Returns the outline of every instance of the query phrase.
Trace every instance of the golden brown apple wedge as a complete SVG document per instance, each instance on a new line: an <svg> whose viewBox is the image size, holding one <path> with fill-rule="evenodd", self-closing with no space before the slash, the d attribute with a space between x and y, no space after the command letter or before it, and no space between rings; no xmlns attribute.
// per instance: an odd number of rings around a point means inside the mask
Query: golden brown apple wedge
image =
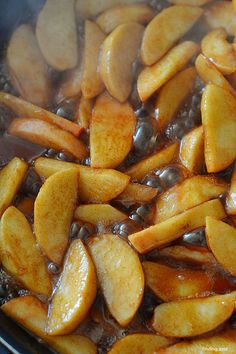
<svg viewBox="0 0 236 354"><path fill-rule="evenodd" d="M212 176L202 176L194 176L186 179L181 183L174 186L159 196L156 203L156 212L155 223L159 223L171 217L191 208L209 200L216 198L223 194L227 191L228 185L222 180L216 177Z"/></svg>
<svg viewBox="0 0 236 354"><path fill-rule="evenodd" d="M144 288L144 277L142 267L138 256L132 248L124 241L117 236L110 234L104 234L89 240L89 247L97 272L98 279L109 310L112 315L120 325L124 327L128 325L135 315L142 300Z"/></svg>
<svg viewBox="0 0 236 354"><path fill-rule="evenodd" d="M172 6L168 8L163 10L155 16L155 18L149 23L144 32L144 34L141 49L141 58L144 64L149 66L155 63L162 57L166 54L168 50L172 48L175 43L191 28L204 12L201 8L196 8L188 6ZM169 22L175 29L174 31L170 31Z"/></svg>
<svg viewBox="0 0 236 354"><path fill-rule="evenodd" d="M21 119L15 119L11 124L8 130L9 134L19 137L41 146L48 148L52 148L56 150L63 151L67 152L73 156L78 159L82 159L86 157L87 153L86 146L79 140L70 133L59 128L43 120L37 119L19 118Z"/></svg>
<svg viewBox="0 0 236 354"><path fill-rule="evenodd" d="M86 317L91 306L92 305L96 295L96 274L94 266L90 256L87 250L81 240L74 240L70 246L66 257L62 274L59 280L59 284L54 293L50 306L49 317L47 325L47 332L51 335L64 335L73 331Z"/></svg>
<svg viewBox="0 0 236 354"><path fill-rule="evenodd" d="M140 99L143 101L145 101L169 80L178 72L183 69L192 57L197 54L199 50L199 46L195 43L190 41L186 41L179 44L173 48L162 58L156 63L149 67L144 68L138 76L137 87Z"/></svg>
<svg viewBox="0 0 236 354"><path fill-rule="evenodd" d="M207 9L204 14L208 25L211 29L224 28L230 36L231 35L235 35L236 33L236 12L234 11L232 1L219 1L215 3L214 3L208 8Z"/></svg>
<svg viewBox="0 0 236 354"><path fill-rule="evenodd" d="M45 305L37 298L33 296L26 296L13 299L1 306L1 310L7 315L24 327L32 333L42 339L47 343L60 354L96 354L97 350L95 344L91 340L86 337L79 335L75 334L62 336L51 336L47 334L45 330L46 326L47 318L47 309Z"/></svg>
<svg viewBox="0 0 236 354"><path fill-rule="evenodd" d="M116 199L116 201L118 201L124 204L127 204L146 203L150 202L153 198L155 198L158 192L158 188L152 188L152 187L136 183L130 183L127 187Z"/></svg>
<svg viewBox="0 0 236 354"><path fill-rule="evenodd" d="M71 170L58 172L47 179L40 190L35 201L34 210L34 229L38 243L48 258L57 264L61 264L68 242L70 228L77 200L78 192L78 182L79 174L78 170L72 169Z"/></svg>
<svg viewBox="0 0 236 354"><path fill-rule="evenodd" d="M226 208L227 214L232 215L236 215L236 167L235 165L234 170L231 179L230 189L227 196L226 203Z"/></svg>
<svg viewBox="0 0 236 354"><path fill-rule="evenodd" d="M74 0L47 0L38 16L36 27L36 34L41 51L47 63L55 69L61 71L70 69L76 66L78 59L77 37L77 33L74 8L75 2Z"/></svg>
<svg viewBox="0 0 236 354"><path fill-rule="evenodd" d="M201 43L202 51L205 56L210 59L223 74L228 75L234 73L236 70L236 56L232 44L227 41L227 37L228 35L225 29L219 28L208 33L203 39ZM236 22L236 15L235 20Z"/></svg>
<svg viewBox="0 0 236 354"><path fill-rule="evenodd" d="M230 294L210 296L206 298L192 299L188 299L162 304L156 307L152 324L154 329L163 336L172 337L190 337L206 333L216 328L227 320L232 314L234 310L235 294L231 292Z"/></svg>
<svg viewBox="0 0 236 354"><path fill-rule="evenodd" d="M89 21L87 20L85 23L85 34L84 47L83 70L81 86L82 93L85 98L88 99L95 97L103 91L105 87L101 78L100 73L98 69L99 67L99 56L100 48L106 36L105 35L100 28L95 22Z"/></svg>
<svg viewBox="0 0 236 354"><path fill-rule="evenodd" d="M12 82L21 96L27 100L40 106L45 106L50 103L51 93L51 86L49 74L47 66L41 53L35 36L32 27L29 25L20 25L14 32L8 45L6 58L8 67ZM37 80L35 80L35 75L37 76Z"/></svg>
<svg viewBox="0 0 236 354"><path fill-rule="evenodd" d="M214 172L218 172L226 168L235 160L236 156L236 98L227 91L215 85L207 85L202 97L201 109L205 140L205 160L208 173Z"/></svg>
<svg viewBox="0 0 236 354"><path fill-rule="evenodd" d="M168 0L168 2L176 5L180 5L195 6L202 6L208 3L213 0Z"/></svg>
<svg viewBox="0 0 236 354"><path fill-rule="evenodd" d="M180 151L180 155L179 155L181 163L192 173L197 174L201 173L202 168L204 163L204 133L203 126L199 126L191 131L182 138L181 142Z"/></svg>
<svg viewBox="0 0 236 354"><path fill-rule="evenodd" d="M139 181L147 174L152 171L170 163L174 158L177 152L179 147L179 143L174 143L148 157L137 163L128 168L125 172L133 179L135 179Z"/></svg>
<svg viewBox="0 0 236 354"><path fill-rule="evenodd" d="M176 114L186 99L190 94L194 86L195 81L197 74L195 68L191 67L182 71L164 85L160 91L155 104L155 112L157 120L159 130L163 131L170 122L174 119Z"/></svg>
<svg viewBox="0 0 236 354"><path fill-rule="evenodd" d="M137 23L132 22L120 25L112 32L108 35L103 44L100 57L100 73L107 90L111 95L119 101L122 102L126 101L131 92L133 79L133 63L137 57L142 38L144 27Z"/></svg>
<svg viewBox="0 0 236 354"><path fill-rule="evenodd" d="M0 217L4 211L9 207L15 198L20 187L25 177L28 166L26 162L15 156L4 168L1 169L0 174Z"/></svg>
<svg viewBox="0 0 236 354"><path fill-rule="evenodd" d="M98 97L96 101L92 116L92 119L90 127L90 145L91 167L98 168L115 168L125 159L132 147L132 140L136 124L136 118L132 108L128 102L124 103L119 102L106 93Z"/></svg>
<svg viewBox="0 0 236 354"><path fill-rule="evenodd" d="M52 292L52 285L51 280L47 271L46 263L37 246L35 238L28 222L24 215L15 207L11 206L4 213L1 219L0 228L0 253L2 265L6 271L19 281L28 289L34 292L50 297Z"/></svg>
<svg viewBox="0 0 236 354"><path fill-rule="evenodd" d="M70 162L57 161L53 159L43 158L38 158L35 163L35 169L38 174L43 178L47 178L57 172L69 170L73 168L79 171L80 176L79 179L79 198L82 202L93 203L106 203L112 199L116 198L119 194L123 192L129 183L130 177L118 171L110 169L95 169L77 164L69 163Z"/></svg>
<svg viewBox="0 0 236 354"><path fill-rule="evenodd" d="M136 22L144 25L151 21L155 14L152 8L146 4L142 4L134 3L135 4L119 5L110 8L105 11L97 18L96 22L100 26L104 33L109 33L113 31L116 27L122 24L130 22Z"/></svg>
<svg viewBox="0 0 236 354"><path fill-rule="evenodd" d="M94 105L94 100L92 99L87 99L82 96L80 100L76 109L75 115L75 119L80 126L85 129L88 129L90 125L92 118L92 113Z"/></svg>
<svg viewBox="0 0 236 354"><path fill-rule="evenodd" d="M97 225L101 224L105 226L118 222L122 221L128 218L128 216L117 209L108 204L90 204L86 205L82 205L78 206L76 210L74 215L75 219L78 219L84 222L86 222Z"/></svg>
<svg viewBox="0 0 236 354"><path fill-rule="evenodd" d="M193 230L205 225L206 216L212 216L219 219L223 219L226 215L224 211L223 207L221 203L218 199L214 199L216 200L209 201L197 206L182 213L144 230L133 234L129 236L129 240L135 249L140 253L144 253L149 251L155 248L157 248L177 239L185 233Z"/></svg>
<svg viewBox="0 0 236 354"><path fill-rule="evenodd" d="M233 7L236 12L236 1L234 0L233 1Z"/></svg>

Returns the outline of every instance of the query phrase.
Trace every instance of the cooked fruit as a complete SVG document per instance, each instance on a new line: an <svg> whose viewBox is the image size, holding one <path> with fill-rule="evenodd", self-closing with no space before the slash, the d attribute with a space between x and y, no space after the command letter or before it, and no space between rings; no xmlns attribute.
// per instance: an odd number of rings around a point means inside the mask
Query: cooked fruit
<svg viewBox="0 0 236 354"><path fill-rule="evenodd" d="M79 125L85 129L88 129L90 125L90 123L92 119L92 113L94 105L94 100L92 99L87 99L82 96L78 104L78 106L75 113L75 118Z"/></svg>
<svg viewBox="0 0 236 354"><path fill-rule="evenodd" d="M76 66L78 59L77 36L77 32L74 8L75 0L47 0L39 14L36 26L36 34L41 51L47 62L51 66L56 70L62 71L65 70L70 69Z"/></svg>
<svg viewBox="0 0 236 354"><path fill-rule="evenodd" d="M159 13L156 16L148 25L145 30L142 43L141 50L141 56L142 60L145 65L151 65L157 62L168 50L172 48L175 43L189 30L200 17L203 13L203 9L186 6L172 6L168 8L163 10ZM170 22L175 30L173 31L170 30Z"/></svg>
<svg viewBox="0 0 236 354"><path fill-rule="evenodd" d="M11 204L15 198L20 187L25 177L28 166L24 161L17 157L13 158L5 167L1 169L0 174L0 216Z"/></svg>
<svg viewBox="0 0 236 354"><path fill-rule="evenodd" d="M156 212L155 223L161 222L167 219L184 211L209 200L216 198L226 192L228 185L223 181L213 176L201 176L199 175L186 179L181 183L174 186L159 196L156 203Z"/></svg>
<svg viewBox="0 0 236 354"><path fill-rule="evenodd" d="M79 175L78 170L72 169L71 170L58 172L47 179L41 188L35 201L34 216L34 228L37 240L40 246L49 259L57 264L61 264L68 242L70 228L77 200L78 188L78 179Z"/></svg>
<svg viewBox="0 0 236 354"><path fill-rule="evenodd" d="M44 147L51 148L61 151L66 151L77 159L81 159L87 156L86 146L80 141L70 133L59 128L43 120L37 119L19 118L21 119L15 119L11 124L8 131L11 135L14 135Z"/></svg>
<svg viewBox="0 0 236 354"><path fill-rule="evenodd" d="M47 66L41 53L36 38L30 25L20 25L14 32L10 40L7 50L7 63L12 82L22 97L31 102L39 105L40 106L45 106L50 102L51 90L50 80ZM35 80L35 75L37 76L37 80Z"/></svg>
<svg viewBox="0 0 236 354"><path fill-rule="evenodd" d="M236 33L236 12L234 11L232 1L220 1L213 3L204 13L208 26L213 29L221 28L221 27L225 29L229 35L235 35Z"/></svg>
<svg viewBox="0 0 236 354"><path fill-rule="evenodd" d="M51 280L47 271L46 264L36 244L36 241L30 226L26 218L19 210L12 206L5 211L1 219L0 228L0 251L1 261L4 269L20 282L28 289L32 291L49 297L51 296L52 288Z"/></svg>
<svg viewBox="0 0 236 354"><path fill-rule="evenodd" d="M201 108L205 139L205 160L208 173L214 172L218 172L228 167L233 162L236 157L236 98L227 91L215 85L207 85L202 97L202 101Z"/></svg>
<svg viewBox="0 0 236 354"><path fill-rule="evenodd" d="M125 23L132 22L136 22L142 24L147 24L154 16L154 12L150 6L143 4L133 3L135 4L119 5L115 6L106 10L98 17L96 21L103 31L108 34L114 30L118 26Z"/></svg>
<svg viewBox="0 0 236 354"><path fill-rule="evenodd" d="M195 81L196 77L196 72L195 68L191 67L182 71L164 85L160 91L155 104L155 111L159 130L163 131L170 122L174 119L176 114L186 99L190 94L194 86Z"/></svg>
<svg viewBox="0 0 236 354"><path fill-rule="evenodd" d="M129 236L129 240L131 243L139 253L144 253L148 251L166 244L178 238L185 233L193 230L205 225L205 220L206 216L212 216L219 219L223 219L226 215L224 211L223 207L221 203L218 199L214 199L216 200L209 201L202 204L184 212L160 223L133 234Z"/></svg>
<svg viewBox="0 0 236 354"><path fill-rule="evenodd" d="M97 270L97 276L109 310L113 316L121 326L126 326L131 322L137 311L142 299L144 288L144 277L142 267L138 256L132 248L124 241L117 236L110 234L104 234L89 240L89 248Z"/></svg>
<svg viewBox="0 0 236 354"><path fill-rule="evenodd" d="M97 100L93 111L90 129L90 146L91 166L98 168L115 168L125 159L132 147L132 140L135 129L136 122L136 118L130 103L120 103L107 94L102 94Z"/></svg>
<svg viewBox="0 0 236 354"><path fill-rule="evenodd" d="M227 194L226 205L226 209L228 214L232 215L236 215L236 167L234 167L234 170L231 179L230 189L228 195Z"/></svg>
<svg viewBox="0 0 236 354"><path fill-rule="evenodd" d="M207 34L203 39L201 45L203 54L212 61L223 74L233 74L236 70L236 56L232 44L227 41L227 37L228 35L224 28L220 28L212 31ZM236 22L236 15L235 20Z"/></svg>
<svg viewBox="0 0 236 354"><path fill-rule="evenodd" d="M145 101L162 86L169 80L178 72L183 69L192 57L199 51L199 46L195 43L190 41L186 41L179 44L173 48L162 58L158 62L153 65L149 67L144 68L138 76L137 87L140 99L143 101Z"/></svg>
<svg viewBox="0 0 236 354"><path fill-rule="evenodd" d="M133 64L138 54L144 28L142 25L134 22L130 22L119 26L111 33L108 35L103 44L100 57L100 70L103 81L109 93L120 102L125 102L131 92L133 79Z"/></svg>
<svg viewBox="0 0 236 354"><path fill-rule="evenodd" d="M96 275L94 266L91 258L81 240L74 240L70 246L65 261L63 272L59 281L59 285L56 289L51 302L47 328L47 332L52 335L63 335L72 332L86 317L91 306L92 305L96 295Z"/></svg>
<svg viewBox="0 0 236 354"><path fill-rule="evenodd" d="M84 97L88 99L95 97L99 94L104 90L104 85L102 80L98 69L99 63L99 54L100 48L105 38L105 35L97 24L91 21L86 21L85 26L85 36L83 64L83 70L81 86L82 93Z"/></svg>
<svg viewBox="0 0 236 354"><path fill-rule="evenodd" d="M230 294L211 296L206 298L194 299L189 299L178 301L162 304L156 307L152 324L154 329L163 336L172 337L190 337L206 333L214 329L226 321L232 314L234 310L235 294Z"/></svg>
<svg viewBox="0 0 236 354"><path fill-rule="evenodd" d="M181 142L180 151L180 160L181 162L191 173L198 174L201 172L204 162L204 131L202 126L200 126L192 130L182 138Z"/></svg>
<svg viewBox="0 0 236 354"><path fill-rule="evenodd" d="M200 6L204 5L212 0L168 0L168 2L169 2L176 5L180 5L195 6Z"/></svg>
<svg viewBox="0 0 236 354"><path fill-rule="evenodd" d="M142 203L147 203L151 201L157 194L158 192L157 188L154 188L140 184L136 183L130 183L127 187L115 200L127 205L131 204Z"/></svg>
<svg viewBox="0 0 236 354"><path fill-rule="evenodd" d="M144 159L128 168L125 172L134 179L136 179L139 181L147 174L152 171L170 163L174 158L177 152L179 147L179 143L173 143L167 147L157 152L151 156Z"/></svg>
<svg viewBox="0 0 236 354"><path fill-rule="evenodd" d="M33 296L26 296L13 299L1 306L1 310L7 315L13 319L28 330L37 336L41 338L53 348L60 354L96 354L97 352L95 344L91 340L86 337L79 335L75 334L62 336L51 336L46 334L45 330L47 319L47 309L45 305L40 300Z"/></svg>
<svg viewBox="0 0 236 354"><path fill-rule="evenodd" d="M70 162L57 161L53 159L43 158L38 158L35 162L35 169L38 174L43 178L47 178L57 172L63 171L70 170L74 168L78 171L80 175L79 182L79 198L82 202L101 203L105 203L113 199L125 190L129 183L130 177L118 171L110 169L95 169L77 164L69 163Z"/></svg>

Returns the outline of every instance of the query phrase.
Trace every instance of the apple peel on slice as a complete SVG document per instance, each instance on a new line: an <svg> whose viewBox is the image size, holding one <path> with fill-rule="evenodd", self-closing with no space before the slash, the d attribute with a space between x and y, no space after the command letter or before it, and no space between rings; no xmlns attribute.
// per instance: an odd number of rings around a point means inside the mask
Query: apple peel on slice
<svg viewBox="0 0 236 354"><path fill-rule="evenodd" d="M204 133L203 126L200 126L192 130L182 138L181 142L180 151L179 157L181 162L190 172L194 174L200 174L204 163Z"/></svg>

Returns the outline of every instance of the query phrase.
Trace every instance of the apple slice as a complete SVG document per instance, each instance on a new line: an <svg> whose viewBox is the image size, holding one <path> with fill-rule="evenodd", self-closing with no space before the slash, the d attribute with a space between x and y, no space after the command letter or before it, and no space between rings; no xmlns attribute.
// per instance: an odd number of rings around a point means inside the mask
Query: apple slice
<svg viewBox="0 0 236 354"><path fill-rule="evenodd" d="M10 317L36 336L41 338L60 354L96 354L97 350L95 344L89 339L87 337L75 334L62 336L51 336L47 334L45 330L47 319L47 309L45 305L40 300L33 296L25 296L13 299L1 306L1 310L8 316Z"/></svg>
<svg viewBox="0 0 236 354"><path fill-rule="evenodd" d="M49 259L59 265L61 264L68 242L70 228L77 200L78 186L78 180L79 174L77 170L71 169L72 170L58 172L47 179L40 190L35 201L34 214L34 228L37 240L40 246Z"/></svg>
<svg viewBox="0 0 236 354"><path fill-rule="evenodd" d="M146 158L135 164L130 166L125 172L134 179L138 180L138 181L142 180L143 177L154 170L159 168L170 163L174 158L177 152L179 147L179 143L174 143Z"/></svg>
<svg viewBox="0 0 236 354"><path fill-rule="evenodd" d="M163 336L172 337L190 337L209 332L225 322L232 314L234 310L235 296L234 292L229 294L212 296L206 298L194 299L189 299L178 301L162 304L156 307L152 324L154 329Z"/></svg>
<svg viewBox="0 0 236 354"><path fill-rule="evenodd" d="M47 327L47 332L51 335L64 335L73 331L86 317L90 308L94 301L96 294L96 275L94 266L91 258L81 240L74 240L71 244L66 257L62 274L59 280L59 284L54 294L51 302Z"/></svg>
<svg viewBox="0 0 236 354"><path fill-rule="evenodd" d="M100 48L106 36L105 35L97 24L91 21L85 21L85 37L83 65L83 72L82 77L81 88L83 96L87 99L95 97L101 93L105 88L98 69L99 65L99 56Z"/></svg>
<svg viewBox="0 0 236 354"><path fill-rule="evenodd" d="M13 111L19 116L23 116L25 118L34 118L42 120L55 125L62 129L67 131L71 133L77 137L81 134L82 130L80 126L72 122L49 111L43 109L19 98L4 92L0 92L0 104L2 104Z"/></svg>
<svg viewBox="0 0 236 354"><path fill-rule="evenodd" d="M0 217L4 211L9 207L15 198L20 187L25 177L28 166L24 161L17 157L15 157L3 168L1 169L0 174Z"/></svg>
<svg viewBox="0 0 236 354"><path fill-rule="evenodd" d="M145 101L162 86L175 75L175 74L183 69L193 56L197 54L199 50L199 46L195 43L190 41L186 41L179 44L173 48L160 60L156 63L149 67L144 68L138 76L137 87L140 99L143 101ZM168 31L172 33L172 31Z"/></svg>
<svg viewBox="0 0 236 354"><path fill-rule="evenodd" d="M127 205L131 204L142 203L146 203L150 202L153 198L155 198L158 192L157 188L152 188L152 187L136 183L130 183L127 187L116 199L116 201L118 201L122 203L123 204L127 204Z"/></svg>
<svg viewBox="0 0 236 354"><path fill-rule="evenodd" d="M130 334L119 340L115 343L109 351L108 354L121 354L140 353L144 354L157 353L158 348L159 349L174 343L172 339L165 338L158 335L143 333L136 333L134 334Z"/></svg>
<svg viewBox="0 0 236 354"><path fill-rule="evenodd" d="M218 197L226 192L228 185L222 180L213 176L202 176L193 176L174 186L159 196L156 203L156 212L155 223L159 223L184 211L200 204L207 201Z"/></svg>
<svg viewBox="0 0 236 354"><path fill-rule="evenodd" d="M235 0L231 0L233 1L233 7L236 12L236 1Z"/></svg>
<svg viewBox="0 0 236 354"><path fill-rule="evenodd" d="M118 222L122 221L128 218L128 216L115 208L108 204L90 204L86 205L82 205L78 206L75 212L74 217L84 222L86 222L97 225L101 224L105 226Z"/></svg>
<svg viewBox="0 0 236 354"><path fill-rule="evenodd" d="M157 62L168 50L172 48L175 43L187 32L190 30L190 29L200 17L203 13L203 9L187 6L172 6L168 8L163 10L155 16L155 17L148 25L145 30L142 43L141 50L141 59L145 65L151 65ZM169 23L176 29L174 31L170 31Z"/></svg>
<svg viewBox="0 0 236 354"><path fill-rule="evenodd" d="M110 169L95 169L80 165L67 162L57 161L53 159L43 158L38 158L35 163L35 169L38 174L43 178L47 178L57 172L69 170L73 168L79 171L80 176L79 181L79 197L82 202L101 203L106 203L112 199L116 198L119 194L123 192L129 183L130 177L118 171Z"/></svg>
<svg viewBox="0 0 236 354"><path fill-rule="evenodd" d="M132 147L132 140L135 129L136 122L136 118L132 108L129 103L120 103L107 94L102 94L96 101L92 116L92 119L90 129L90 144L91 166L98 168L115 168L125 159Z"/></svg>
<svg viewBox="0 0 236 354"><path fill-rule="evenodd" d="M108 34L114 30L118 26L125 23L132 22L136 22L145 25L151 21L155 14L152 8L146 4L140 3L142 4L134 3L135 4L119 5L115 6L106 10L98 17L96 21L103 31Z"/></svg>
<svg viewBox="0 0 236 354"><path fill-rule="evenodd" d="M5 211L1 219L0 228L0 252L2 264L5 270L9 273L16 279L22 283L26 288L34 292L50 297L52 292L52 287L51 280L47 271L46 264L36 244L36 241L30 226L26 218L19 210L12 206Z"/></svg>
<svg viewBox="0 0 236 354"><path fill-rule="evenodd" d="M197 206L182 213L155 225L141 231L133 234L129 236L129 240L135 249L140 253L144 253L156 248L160 247L168 243L177 239L182 235L187 232L189 232L205 225L205 220L206 216L212 216L219 219L222 219L226 217L223 207L221 203L218 199L214 199L216 200L209 201Z"/></svg>
<svg viewBox="0 0 236 354"><path fill-rule="evenodd" d="M87 129L89 128L92 118L92 113L94 105L94 100L92 99L87 99L82 96L78 104L75 115L75 118L78 123L82 128Z"/></svg>
<svg viewBox="0 0 236 354"><path fill-rule="evenodd" d="M180 151L180 155L179 155L181 163L193 174L197 174L201 173L204 162L204 133L203 126L200 126L192 130L182 138L181 142Z"/></svg>
<svg viewBox="0 0 236 354"><path fill-rule="evenodd" d="M7 56L6 56L9 72L13 83L20 95L27 100L40 106L45 106L50 103L51 93L51 84L47 66L41 53L35 36L30 25L20 25L14 32L10 40L7 50ZM35 75L37 75L37 80L35 80Z"/></svg>
<svg viewBox="0 0 236 354"><path fill-rule="evenodd" d="M137 23L132 22L120 25L109 35L108 35L103 44L100 59L100 72L104 83L109 93L120 102L126 101L131 92L133 79L133 63L137 57L141 43L144 27Z"/></svg>
<svg viewBox="0 0 236 354"><path fill-rule="evenodd" d="M29 141L47 148L52 148L56 150L63 151L67 152L77 159L82 159L86 157L87 153L86 146L80 141L70 133L59 128L45 121L37 119L19 118L21 119L15 119L11 124L8 130L9 134L14 135Z"/></svg>
<svg viewBox="0 0 236 354"><path fill-rule="evenodd" d="M36 27L36 34L41 51L47 62L51 66L56 70L62 71L70 69L76 66L78 59L77 34L74 6L75 2L74 0L47 0L38 16Z"/></svg>
<svg viewBox="0 0 236 354"><path fill-rule="evenodd" d="M226 200L226 206L227 214L234 215L236 215L236 165L235 165L233 173L231 179L230 189Z"/></svg>
<svg viewBox="0 0 236 354"><path fill-rule="evenodd" d="M202 6L208 3L213 0L168 0L168 2L176 5L180 5L195 6Z"/></svg>
<svg viewBox="0 0 236 354"><path fill-rule="evenodd" d="M236 141L235 137L236 133L236 98L227 91L215 85L208 85L203 93L201 106L202 118L205 136L205 160L208 173L222 171L230 165L236 159Z"/></svg>
<svg viewBox="0 0 236 354"><path fill-rule="evenodd" d="M207 9L204 14L208 25L211 29L224 28L230 36L231 35L235 35L236 33L236 12L234 11L232 1L219 1L214 3L208 8Z"/></svg>
<svg viewBox="0 0 236 354"><path fill-rule="evenodd" d="M236 70L236 56L232 44L227 41L227 37L228 35L225 29L219 28L208 33L203 39L201 43L202 51L205 56L211 60L222 73L227 75L234 73ZM236 15L235 20L236 22Z"/></svg>
<svg viewBox="0 0 236 354"><path fill-rule="evenodd" d="M128 325L135 315L142 300L144 288L144 277L142 267L138 256L132 248L124 241L117 236L110 234L104 234L89 240L89 248L97 270L97 274L101 289L104 295L108 308L112 315L123 328Z"/></svg>
<svg viewBox="0 0 236 354"><path fill-rule="evenodd" d="M163 131L170 122L175 118L176 114L186 99L190 94L194 86L197 74L195 68L191 67L182 71L175 76L164 85L160 91L155 104L155 112L157 120L159 130Z"/></svg>

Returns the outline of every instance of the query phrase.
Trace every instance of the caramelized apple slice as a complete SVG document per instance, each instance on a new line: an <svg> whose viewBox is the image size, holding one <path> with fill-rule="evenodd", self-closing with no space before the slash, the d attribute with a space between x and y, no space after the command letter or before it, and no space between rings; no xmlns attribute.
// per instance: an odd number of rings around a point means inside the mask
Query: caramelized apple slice
<svg viewBox="0 0 236 354"><path fill-rule="evenodd" d="M79 184L79 197L82 202L86 202L105 203L117 197L128 185L130 177L118 171L109 169L95 169L80 165L61 161L57 161L53 159L43 158L38 158L35 163L35 169L39 175L43 178L47 178L57 172L69 170L74 167L80 173Z"/></svg>
<svg viewBox="0 0 236 354"><path fill-rule="evenodd" d="M75 138L72 134L57 127L45 121L37 119L26 119L22 118L20 119L15 119L11 124L8 131L11 134L27 140L33 143L40 145L44 147L51 148L61 151L65 151L69 153L76 158L79 159L85 158L87 154L86 147L82 142Z"/></svg>
<svg viewBox="0 0 236 354"><path fill-rule="evenodd" d="M99 94L104 90L104 85L101 78L98 68L99 62L99 55L100 47L103 42L105 38L105 35L97 24L91 21L86 21L85 26L85 40L84 49L83 70L81 86L82 93L84 97L88 99L95 97Z"/></svg>
<svg viewBox="0 0 236 354"><path fill-rule="evenodd" d="M90 144L91 166L98 168L115 168L125 159L132 147L132 140L135 129L136 119L132 108L129 103L120 103L107 94L102 94L97 100L93 111L90 132Z"/></svg>
<svg viewBox="0 0 236 354"><path fill-rule="evenodd" d="M142 203L146 203L150 202L153 198L155 198L158 192L158 188L152 188L152 187L136 183L130 183L127 187L115 200L127 205L131 204Z"/></svg>
<svg viewBox="0 0 236 354"><path fill-rule="evenodd" d="M206 333L214 329L226 321L232 314L234 310L235 294L231 293L231 294L211 296L206 298L194 299L189 299L178 301L162 304L156 307L152 324L154 329L163 336L172 337L190 337Z"/></svg>
<svg viewBox="0 0 236 354"><path fill-rule="evenodd" d="M206 216L212 216L219 219L223 219L226 215L224 211L223 207L221 203L218 199L214 199L216 200L209 201L202 204L173 217L155 225L141 231L133 234L129 236L129 240L131 243L139 253L144 253L159 247L179 238L179 237L185 233L193 230L205 225L205 220Z"/></svg>
<svg viewBox="0 0 236 354"><path fill-rule="evenodd" d="M90 125L90 123L92 119L92 113L94 105L94 100L92 99L87 99L82 96L79 102L77 109L76 108L75 118L79 125L85 129L88 129Z"/></svg>
<svg viewBox="0 0 236 354"><path fill-rule="evenodd" d="M12 36L7 49L7 61L8 67L12 81L20 95L30 102L43 106L47 105L50 101L51 92L50 91L50 80L47 66L41 53L36 38L30 25L20 25L15 31ZM35 80L35 75L37 75L37 80Z"/></svg>
<svg viewBox="0 0 236 354"><path fill-rule="evenodd" d="M145 30L142 43L141 50L141 56L142 60L145 65L151 65L157 62L168 50L172 48L175 43L189 30L200 17L203 13L203 9L186 6L172 6L168 8L163 10L159 13L156 16L148 25ZM169 23L176 29L174 31L170 31Z"/></svg>
<svg viewBox="0 0 236 354"><path fill-rule="evenodd" d="M98 17L96 21L103 31L108 34L114 30L118 26L125 23L131 22L135 22L146 25L154 16L154 12L150 6L143 4L133 3L135 4L119 5L115 6L105 11Z"/></svg>
<svg viewBox="0 0 236 354"><path fill-rule="evenodd" d="M140 24L133 22L123 24L117 27L105 40L102 47L100 59L100 70L103 81L109 93L120 102L125 102L131 92L133 79L133 63L137 56L141 41L144 28Z"/></svg>
<svg viewBox="0 0 236 354"><path fill-rule="evenodd" d="M213 176L201 176L199 175L186 179L181 183L174 186L159 196L156 203L156 211L155 223L161 222L167 219L184 211L209 200L217 197L223 194L227 191L227 184L223 181Z"/></svg>
<svg viewBox="0 0 236 354"><path fill-rule="evenodd" d="M140 181L145 175L152 171L170 163L174 158L177 152L179 146L178 143L173 143L167 147L157 152L151 156L146 158L139 162L133 165L126 170L126 173L134 179L136 179Z"/></svg>
<svg viewBox="0 0 236 354"><path fill-rule="evenodd" d="M227 32L230 35L235 35L236 33L236 14L233 8L233 6L232 1L219 1L215 3L214 3L206 10L204 14L208 25L211 29L215 29L223 27Z"/></svg>
<svg viewBox="0 0 236 354"><path fill-rule="evenodd" d="M47 179L41 188L35 201L34 216L34 228L37 240L40 246L50 260L60 265L62 261L68 242L70 226L72 220L77 199L78 187L78 171L72 168L71 170L59 172L53 175Z"/></svg>
<svg viewBox="0 0 236 354"><path fill-rule="evenodd" d="M143 101L145 101L155 92L162 86L178 72L183 69L192 57L199 51L199 46L195 43L190 41L186 41L179 44L175 47L170 50L162 59L153 65L149 67L144 68L139 75L137 83L137 87L140 99Z"/></svg>
<svg viewBox="0 0 236 354"><path fill-rule="evenodd" d="M234 170L231 179L231 183L230 188L226 201L226 209L228 214L232 215L236 215L236 167L234 167Z"/></svg>
<svg viewBox="0 0 236 354"><path fill-rule="evenodd" d="M116 222L119 222L128 218L128 216L115 208L108 204L89 204L87 205L81 205L76 209L74 217L84 222L86 222L97 225L101 224L106 226L107 225L112 224Z"/></svg>
<svg viewBox="0 0 236 354"><path fill-rule="evenodd" d="M127 326L133 318L137 311L142 299L144 288L144 277L142 267L138 257L134 250L124 241L117 236L107 234L105 235L101 235L89 240L89 248L97 270L97 276L109 310L113 316L121 326Z"/></svg>
<svg viewBox="0 0 236 354"><path fill-rule="evenodd" d="M202 126L199 126L191 131L183 137L181 141L180 152L180 156L179 156L182 164L191 172L195 174L199 174L201 171L203 166L204 160L204 131Z"/></svg>
<svg viewBox="0 0 236 354"><path fill-rule="evenodd" d="M19 189L24 179L28 166L24 161L17 157L13 158L0 172L0 216L14 200Z"/></svg>
<svg viewBox="0 0 236 354"><path fill-rule="evenodd" d="M35 238L28 222L24 215L19 210L12 206L5 211L1 219L0 228L0 250L2 265L14 278L18 280L28 289L34 292L50 297L52 290L52 286L45 262L37 247Z"/></svg>
<svg viewBox="0 0 236 354"><path fill-rule="evenodd" d="M201 6L206 4L212 0L168 0L168 2L169 2L176 5L180 5L195 6Z"/></svg>
<svg viewBox="0 0 236 354"><path fill-rule="evenodd" d="M72 354L76 353L81 354L96 354L97 352L95 344L91 340L86 337L79 335L75 334L62 336L53 336L47 335L45 330L47 319L47 310L45 305L40 300L33 296L25 296L13 299L1 306L1 310L7 315L31 332L42 339L47 343L60 354Z"/></svg>
<svg viewBox="0 0 236 354"><path fill-rule="evenodd" d="M236 158L236 141L235 137L236 133L236 98L227 91L215 85L208 85L203 94L201 107L203 124L205 136L205 160L208 173L214 172L218 172L228 167Z"/></svg>
<svg viewBox="0 0 236 354"><path fill-rule="evenodd" d="M78 60L77 33L74 8L75 0L59 0L55 1L47 0L38 16L36 28L36 34L41 51L47 62L51 66L56 70L62 71L65 70L70 69L76 66Z"/></svg>
<svg viewBox="0 0 236 354"><path fill-rule="evenodd" d="M224 28L220 28L212 31L207 34L203 39L201 45L203 54L210 59L223 74L233 74L236 70L236 56L232 44L227 41L227 33ZM236 15L235 20L236 22Z"/></svg>
<svg viewBox="0 0 236 354"><path fill-rule="evenodd" d="M163 131L175 116L179 109L182 105L193 89L196 77L196 70L192 67L184 70L178 74L164 85L161 89L155 104L155 109L158 126L159 130Z"/></svg>
<svg viewBox="0 0 236 354"><path fill-rule="evenodd" d="M91 306L92 305L96 295L96 275L93 263L86 249L81 240L74 240L70 246L65 261L63 272L59 281L59 285L56 289L51 302L47 328L47 332L52 335L64 335L73 331L86 317Z"/></svg>

